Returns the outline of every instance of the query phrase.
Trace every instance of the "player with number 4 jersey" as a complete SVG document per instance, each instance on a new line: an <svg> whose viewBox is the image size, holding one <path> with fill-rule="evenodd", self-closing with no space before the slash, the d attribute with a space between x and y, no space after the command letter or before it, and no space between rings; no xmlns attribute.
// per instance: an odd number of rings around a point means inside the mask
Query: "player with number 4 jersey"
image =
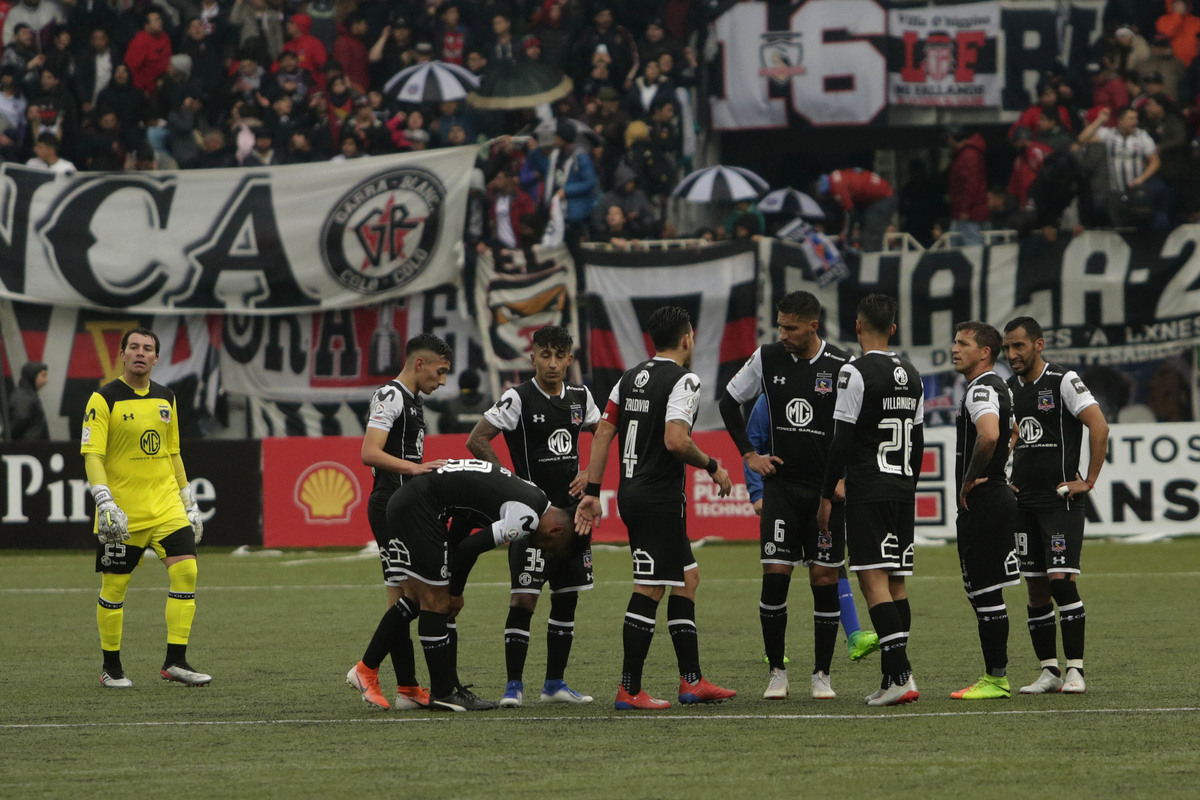
<svg viewBox="0 0 1200 800"><path fill-rule="evenodd" d="M844 473L846 502L845 527L851 570L857 574L880 643L882 679L879 688L865 699L869 706L891 706L914 702L920 697L906 652L912 617L904 579L913 574L915 494L923 452L923 391L921 377L913 365L886 346L896 331L897 301L885 295L871 294L858 303L856 333L864 355L841 368L838 378L838 401L834 412L835 428L824 478L818 527L828 532L835 486Z"/></svg>
<svg viewBox="0 0 1200 800"><path fill-rule="evenodd" d="M586 474L579 469L579 438L582 431L593 432L601 415L587 388L566 382L565 377L573 359L573 339L564 327L547 325L533 334L531 359L535 372L534 378L507 390L470 433L466 447L478 458L500 465L490 441L503 432L515 474L539 486L556 506L572 510L586 483ZM551 607L547 631L547 659L545 679L540 696L542 702L579 704L592 703L593 697L573 691L563 678L573 642L578 593L593 588L592 552L587 546L565 559L553 558L527 540L508 546L511 583L510 608L504 631L507 683L500 707L520 707L524 701L523 671L529 647L531 619L544 586L549 583Z"/></svg>

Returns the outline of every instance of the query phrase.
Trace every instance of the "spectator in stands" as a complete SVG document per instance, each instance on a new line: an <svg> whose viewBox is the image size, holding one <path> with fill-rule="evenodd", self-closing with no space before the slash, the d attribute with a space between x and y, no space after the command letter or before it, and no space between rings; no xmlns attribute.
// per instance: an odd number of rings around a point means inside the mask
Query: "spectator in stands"
<svg viewBox="0 0 1200 800"><path fill-rule="evenodd" d="M258 43L256 47L261 50L261 57L267 65L278 58L284 43L284 34L281 13L267 5L267 0L235 0L230 15L230 27L237 31L236 51L244 52L254 40Z"/></svg>
<svg viewBox="0 0 1200 800"><path fill-rule="evenodd" d="M726 237L733 238L737 237L736 228L739 223L748 226L752 234L760 234L765 233L766 227L765 217L754 202L749 200L744 200L735 203L733 209L725 218L723 228Z"/></svg>
<svg viewBox="0 0 1200 800"><path fill-rule="evenodd" d="M61 83L58 76L50 68L44 68L41 72L39 82L40 90L30 96L30 105L27 115L30 120L31 137L36 138L42 132L53 132L60 143L61 152L73 153L78 141L78 126L77 105L74 97Z"/></svg>
<svg viewBox="0 0 1200 800"><path fill-rule="evenodd" d="M679 169L683 156L683 139L679 118L676 112L676 101L672 95L664 95L657 98L652 106L649 118L651 146L658 155L660 168L667 172L672 186L676 183Z"/></svg>
<svg viewBox="0 0 1200 800"><path fill-rule="evenodd" d="M1138 72L1143 76L1143 84L1149 83L1152 76L1160 79L1156 82L1162 84L1161 88L1147 86L1147 91L1152 94L1159 91L1163 92L1174 101L1179 98L1179 88L1187 68L1186 64L1176 57L1169 38L1162 33L1154 35L1151 41L1151 55L1139 65Z"/></svg>
<svg viewBox="0 0 1200 800"><path fill-rule="evenodd" d="M413 50L413 64L427 63L434 60L435 53L432 44L426 41L418 41Z"/></svg>
<svg viewBox="0 0 1200 800"><path fill-rule="evenodd" d="M199 20L204 33L204 38L211 49L221 54L229 43L230 26L229 19L229 10L217 0L201 0L196 15L191 18ZM185 23L190 26L190 19Z"/></svg>
<svg viewBox="0 0 1200 800"><path fill-rule="evenodd" d="M948 178L948 194L950 206L950 231L958 234L957 245L970 246L983 244L982 233L988 222L986 148L986 143L979 133L969 134L962 126L952 126L946 130L945 139L951 150L951 160Z"/></svg>
<svg viewBox="0 0 1200 800"><path fill-rule="evenodd" d="M429 148L431 140L430 134L426 130L418 128L418 129L408 131L406 135L409 141L410 151L423 151Z"/></svg>
<svg viewBox="0 0 1200 800"><path fill-rule="evenodd" d="M1016 198L1017 208L1025 211L1029 200L1029 191L1034 181L1043 168L1047 159L1053 152L1052 148L1034 140L1032 132L1029 128L1020 127L1010 136L1010 143L1017 152L1008 187L1008 193ZM1101 113L1098 118L1102 118L1106 116Z"/></svg>
<svg viewBox="0 0 1200 800"><path fill-rule="evenodd" d="M1185 122L1176 105L1165 93L1158 93L1151 96L1143 107L1141 127L1149 133L1157 146L1161 164L1160 174L1169 189L1172 209L1188 193L1191 183L1191 158L1189 137Z"/></svg>
<svg viewBox="0 0 1200 800"><path fill-rule="evenodd" d="M1129 105L1130 95L1124 80L1105 62L1101 63L1093 62L1086 65L1086 72L1092 76L1092 105L1108 108L1111 113Z"/></svg>
<svg viewBox="0 0 1200 800"><path fill-rule="evenodd" d="M27 162L27 166L44 169L59 173L68 174L76 172L76 165L65 159L59 157L60 139L51 132L43 132L37 135L34 146L34 157Z"/></svg>
<svg viewBox="0 0 1200 800"><path fill-rule="evenodd" d="M190 93L181 98L179 105L169 111L166 119L170 140L171 153L181 168L191 168L197 163L200 156L200 115L203 108L203 101L195 94ZM104 104L105 98L102 93L100 102Z"/></svg>
<svg viewBox="0 0 1200 800"><path fill-rule="evenodd" d="M1025 110L1009 129L1009 137L1019 127L1026 127L1032 130L1037 130L1040 119L1045 115L1058 118L1062 125L1069 133L1073 129L1068 109L1064 105L1060 104L1058 91L1050 81L1043 80L1039 87L1038 103Z"/></svg>
<svg viewBox="0 0 1200 800"><path fill-rule="evenodd" d="M1144 86L1141 73L1135 70L1127 70L1123 75L1124 84L1126 88L1129 98L1127 106L1139 111L1149 95ZM1109 119L1116 120L1115 115Z"/></svg>
<svg viewBox="0 0 1200 800"><path fill-rule="evenodd" d="M1081 174L1078 208L1080 223L1084 228L1112 227L1115 219L1113 212L1115 199L1106 146L1098 140L1081 141L1078 148L1071 155L1079 165ZM1085 129L1093 123L1103 107L1093 107L1084 119Z"/></svg>
<svg viewBox="0 0 1200 800"><path fill-rule="evenodd" d="M76 0L63 4L66 18L66 23L72 32L72 40L78 47L89 40L94 30L103 30L111 36L117 25L117 16L108 0ZM0 27L4 21L0 19Z"/></svg>
<svg viewBox="0 0 1200 800"><path fill-rule="evenodd" d="M659 216L645 191L638 187L636 172L628 164L620 163L616 168L611 189L600 197L592 211L591 218L592 233L596 233L604 230L610 208L617 207L621 210L625 226L621 229L628 235L637 238L652 238L657 235L661 226ZM599 240L593 235L592 240Z"/></svg>
<svg viewBox="0 0 1200 800"><path fill-rule="evenodd" d="M326 88L324 70L328 56L324 44L318 39L311 35L312 17L304 13L297 13L287 20L285 29L289 38L283 43L283 49L290 49L296 53L299 67L312 73L317 82L317 88Z"/></svg>
<svg viewBox="0 0 1200 800"><path fill-rule="evenodd" d="M353 131L344 128L340 138L340 153L332 157L330 161L337 162L359 159L369 155L364 150L363 143Z"/></svg>
<svg viewBox="0 0 1200 800"><path fill-rule="evenodd" d="M509 249L517 249L519 222L523 215L536 213L536 207L534 201L518 184L517 174L510 169L502 169L492 180L489 186L488 220L493 245Z"/></svg>
<svg viewBox="0 0 1200 800"><path fill-rule="evenodd" d="M288 164L305 164L325 160L324 156L314 150L309 131L305 130L298 130L293 133L288 150Z"/></svg>
<svg viewBox="0 0 1200 800"><path fill-rule="evenodd" d="M1148 99L1155 94L1167 94L1169 98L1170 96L1166 89L1166 82L1162 74L1155 72L1145 76L1143 80L1143 85L1144 97L1138 98L1142 101L1137 104L1130 102L1141 114Z"/></svg>
<svg viewBox="0 0 1200 800"><path fill-rule="evenodd" d="M327 72L327 99L330 112L340 124L345 122L353 113L354 104L356 97L343 76L339 75L330 77Z"/></svg>
<svg viewBox="0 0 1200 800"><path fill-rule="evenodd" d="M202 138L200 153L192 168L203 169L231 168L237 166L233 148L228 142L224 133L220 130L212 129L205 132Z"/></svg>
<svg viewBox="0 0 1200 800"><path fill-rule="evenodd" d="M642 73L634 82L626 95L625 106L633 118L647 119L659 98L674 100L675 88L661 73L661 69L657 60L651 60L643 64Z"/></svg>
<svg viewBox="0 0 1200 800"><path fill-rule="evenodd" d="M864 252L874 252L882 250L884 236L897 210L897 199L891 185L882 177L872 172L858 168L847 170L837 170L819 178L817 189L819 196L834 198L843 211L843 226L838 238L844 243L849 243L852 218L857 217L861 225L860 246Z"/></svg>
<svg viewBox="0 0 1200 800"><path fill-rule="evenodd" d="M28 103L22 91L18 78L19 70L10 64L0 68L0 161L17 161L20 157L24 146L27 127L27 113Z"/></svg>
<svg viewBox="0 0 1200 800"><path fill-rule="evenodd" d="M497 10L492 17L492 32L487 44L487 56L490 62L512 61L516 59L518 48L512 32L512 20L509 12Z"/></svg>
<svg viewBox="0 0 1200 800"><path fill-rule="evenodd" d="M70 29L64 24L55 24L50 27L50 42L44 49L46 60L45 65L53 70L68 87L74 88L76 79L76 61L71 46L71 38Z"/></svg>
<svg viewBox="0 0 1200 800"><path fill-rule="evenodd" d="M658 18L654 18L647 23L643 37L636 43L640 62L644 64L652 60L657 60L662 53L670 53L677 60L683 56L684 48L679 41L667 35L662 20Z"/></svg>
<svg viewBox="0 0 1200 800"><path fill-rule="evenodd" d="M413 50L416 43L413 37L413 30L407 18L401 14L393 16L391 24L384 27L380 35L368 53L368 60L372 66L372 77L373 85L382 87L393 75L405 67L411 65L414 59Z"/></svg>
<svg viewBox="0 0 1200 800"><path fill-rule="evenodd" d="M605 1L593 4L593 25L582 32L577 41L573 65L588 65L592 63L592 56L597 52L607 53L611 58L610 69L614 85L619 89L628 88L631 84L638 65L637 49L633 36L624 27L615 24L611 8ZM586 76L577 72L574 76L578 82Z"/></svg>
<svg viewBox="0 0 1200 800"><path fill-rule="evenodd" d="M306 104L309 94L316 89L317 81L310 71L301 67L296 53L288 47L279 54L278 69L274 76L274 80L280 92L291 97L294 105L301 107Z"/></svg>
<svg viewBox="0 0 1200 800"><path fill-rule="evenodd" d="M572 47L572 40L579 23L579 6L555 0L547 0L532 18L531 35L537 37L541 51L539 60L558 68L566 70Z"/></svg>
<svg viewBox="0 0 1200 800"><path fill-rule="evenodd" d="M1200 43L1196 37L1200 37L1200 18L1193 14L1193 4L1188 0L1166 0L1167 12L1156 21L1156 27L1159 33L1167 36L1176 57L1185 65L1190 65L1200 52Z"/></svg>
<svg viewBox="0 0 1200 800"><path fill-rule="evenodd" d="M682 61L676 58L674 52L662 52L657 59L663 77L676 86L677 90L697 86L698 80L699 65L694 52L689 47L683 50L684 56Z"/></svg>
<svg viewBox="0 0 1200 800"><path fill-rule="evenodd" d="M489 65L488 57L485 49L481 48L470 48L467 53L465 65L476 77L482 77L485 73Z"/></svg>
<svg viewBox="0 0 1200 800"><path fill-rule="evenodd" d="M122 139L118 118L113 110L100 108L89 116L82 129L80 149L82 163L84 171L121 171L125 166L126 152Z"/></svg>
<svg viewBox="0 0 1200 800"><path fill-rule="evenodd" d="M167 70L173 51L170 38L165 31L162 12L152 7L145 13L142 28L129 44L125 54L125 62L130 69L134 86L148 96L154 94L156 79Z"/></svg>
<svg viewBox="0 0 1200 800"><path fill-rule="evenodd" d="M333 58L341 63L352 88L359 94L365 95L370 87L370 65L366 37L368 29L366 18L360 12L353 12L348 15L333 45Z"/></svg>
<svg viewBox="0 0 1200 800"><path fill-rule="evenodd" d="M520 60L531 61L541 61L542 48L540 40L532 34L528 34L521 39L520 44Z"/></svg>
<svg viewBox="0 0 1200 800"><path fill-rule="evenodd" d="M593 212L593 221L589 238L593 242L610 244L620 248L627 248L638 243L638 236L629 224L626 216L621 206L615 203L607 206L598 205ZM598 212L603 212L603 217L598 223L594 222Z"/></svg>
<svg viewBox="0 0 1200 800"><path fill-rule="evenodd" d="M461 13L457 4L453 2L447 2L439 8L439 23L435 26L433 39L435 47L439 54L439 60L448 63L459 65L464 64L468 40L471 34L467 27L461 23Z"/></svg>
<svg viewBox="0 0 1200 800"><path fill-rule="evenodd" d="M1056 113L1044 111L1036 121L1036 125L1034 129L1034 140L1048 146L1056 152L1067 152L1075 145L1076 141L1063 125L1060 117Z"/></svg>
<svg viewBox="0 0 1200 800"><path fill-rule="evenodd" d="M1109 63L1119 74L1127 70L1137 70L1143 61L1150 57L1150 48L1145 38L1128 25L1123 25L1116 29L1110 42L1105 56Z"/></svg>
<svg viewBox="0 0 1200 800"><path fill-rule="evenodd" d="M366 152L371 155L378 155L394 152L391 136L384 123L376 117L369 97L361 96L354 100L354 115L343 124L343 132L348 130L356 135Z"/></svg>
<svg viewBox="0 0 1200 800"><path fill-rule="evenodd" d="M1149 210L1154 229L1167 230L1170 220L1168 191L1166 185L1157 174L1162 164L1155 143L1148 133L1140 128L1138 113L1131 108L1123 111L1115 128L1104 127L1108 116L1106 110L1101 111L1094 122L1080 134L1080 142L1098 140L1107 147L1110 171L1115 191L1120 197L1120 211L1124 219L1116 220L1120 224L1138 223L1145 210Z"/></svg>
<svg viewBox="0 0 1200 800"><path fill-rule="evenodd" d="M26 23L18 23L15 27L13 40L6 45L0 57L0 66L12 67L19 72L19 81L27 91L38 87L40 72L45 64L46 58L38 49L34 31Z"/></svg>
<svg viewBox="0 0 1200 800"><path fill-rule="evenodd" d="M295 114L295 105L290 95L281 95L275 99L270 108L263 111L263 122L271 129L273 136L273 143L284 162L288 164L286 152L300 123Z"/></svg>
<svg viewBox="0 0 1200 800"><path fill-rule="evenodd" d="M149 111L149 102L147 96L132 85L132 73L125 63L117 63L114 67L111 81L97 96L96 105L112 109L116 113L121 130L127 133L140 129L147 118Z"/></svg>
<svg viewBox="0 0 1200 800"><path fill-rule="evenodd" d="M21 368L19 382L8 401L10 430L4 432L6 440L19 442L38 441L49 441L49 436L47 418L38 393L49 382L48 367L44 362L28 361Z"/></svg>
<svg viewBox="0 0 1200 800"><path fill-rule="evenodd" d="M426 404L432 410L438 412L437 425L437 433L470 433L492 403L490 396L480 391L481 376L475 369L466 368L460 374L458 380L459 393L448 401L427 400Z"/></svg>
<svg viewBox="0 0 1200 800"><path fill-rule="evenodd" d="M625 132L625 152L620 161L629 165L637 175L639 184L651 198L657 201L664 197L673 187L673 166L665 163L652 145L650 137L650 127L644 122L635 119L627 125Z"/></svg>
<svg viewBox="0 0 1200 800"><path fill-rule="evenodd" d="M199 89L205 97L213 97L218 93L226 75L224 60L225 54L219 44L219 36L208 34L204 21L199 17L193 17L186 24L182 38L176 54L188 57L191 62L190 81Z"/></svg>
<svg viewBox="0 0 1200 800"><path fill-rule="evenodd" d="M227 80L224 100L226 109L232 107L235 103L240 102L250 105L257 105L259 96L265 96L269 92L270 78L266 70L253 56L252 52L242 52L236 70Z"/></svg>
<svg viewBox="0 0 1200 800"><path fill-rule="evenodd" d="M583 143L577 141L576 128L565 120L559 122L554 135L553 148L548 152L540 148L529 153L526 162L538 176L542 184L541 201L544 213L549 213L552 198L556 197L565 204L566 231L564 240L574 255L583 235L595 201L596 175L592 160Z"/></svg>
<svg viewBox="0 0 1200 800"><path fill-rule="evenodd" d="M445 145L450 128L455 125L461 126L468 140L474 141L476 134L475 124L469 109L464 104L457 101L446 101L438 105L439 116L431 122L430 130L437 138L439 145Z"/></svg>
<svg viewBox="0 0 1200 800"><path fill-rule="evenodd" d="M14 41L18 26L27 25L33 34L36 48L40 51L49 43L49 30L52 25L66 23L66 18L57 0L21 0L20 4L14 4L9 11L5 21L2 39L5 50Z"/></svg>
<svg viewBox="0 0 1200 800"><path fill-rule="evenodd" d="M621 107L619 94L615 88L608 86L599 91L596 100L587 105L584 121L600 136L603 142L603 153L600 166L605 175L614 175L616 166L624 152L624 133L631 119L629 113Z"/></svg>

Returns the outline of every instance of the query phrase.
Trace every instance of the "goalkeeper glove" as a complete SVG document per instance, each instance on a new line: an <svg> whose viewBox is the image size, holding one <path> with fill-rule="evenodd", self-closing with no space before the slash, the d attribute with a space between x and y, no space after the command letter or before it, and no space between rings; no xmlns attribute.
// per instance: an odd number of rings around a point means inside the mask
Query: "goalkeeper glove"
<svg viewBox="0 0 1200 800"><path fill-rule="evenodd" d="M100 484L92 487L93 497L96 503L97 517L97 529L96 534L101 541L107 544L119 544L130 538L127 515L114 502L111 491L108 486Z"/></svg>
<svg viewBox="0 0 1200 800"><path fill-rule="evenodd" d="M193 492L189 484L181 489L179 494L184 506L188 520L193 530L195 544L199 544L203 534L203 521L201 516L201 512L195 500Z"/></svg>

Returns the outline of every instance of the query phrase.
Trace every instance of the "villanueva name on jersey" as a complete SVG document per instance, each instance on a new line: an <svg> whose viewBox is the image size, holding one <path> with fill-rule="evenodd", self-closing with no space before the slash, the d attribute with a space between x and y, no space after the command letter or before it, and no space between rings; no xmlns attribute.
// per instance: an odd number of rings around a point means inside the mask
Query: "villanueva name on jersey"
<svg viewBox="0 0 1200 800"><path fill-rule="evenodd" d="M906 397L884 397L882 400L882 408L885 410L915 410L917 406L917 402L916 398Z"/></svg>

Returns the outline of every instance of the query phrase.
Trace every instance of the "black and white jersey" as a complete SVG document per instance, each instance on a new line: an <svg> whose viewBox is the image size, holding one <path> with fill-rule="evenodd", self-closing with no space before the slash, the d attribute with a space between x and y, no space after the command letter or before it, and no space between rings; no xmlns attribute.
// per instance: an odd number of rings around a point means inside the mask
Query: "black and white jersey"
<svg viewBox="0 0 1200 800"><path fill-rule="evenodd" d="M422 462L425 425L422 401L397 380L393 380L377 389L372 398L366 427L388 431L388 436L382 449L387 454L397 458L418 463ZM373 493L377 492L391 494L404 483L405 476L390 471L371 468L374 479Z"/></svg>
<svg viewBox="0 0 1200 800"><path fill-rule="evenodd" d="M533 533L551 504L545 493L531 483L515 476L507 469L482 460L464 459L451 461L437 470L425 476L411 488L426 494L429 503L446 517L468 523L473 528L490 528L495 546L525 539Z"/></svg>
<svg viewBox="0 0 1200 800"><path fill-rule="evenodd" d="M726 390L738 403L746 403L764 393L766 397L769 420L769 453L782 459L784 463L775 467L779 479L820 488L824 475L826 458L832 437L838 371L851 359L849 354L825 342L811 359L802 359L788 352L780 341L760 347L727 385Z"/></svg>
<svg viewBox="0 0 1200 800"><path fill-rule="evenodd" d="M1063 482L1074 480L1079 469L1084 426L1078 417L1081 412L1097 402L1087 387L1075 372L1056 364L1045 364L1040 375L1026 383L1017 375L1008 380L1013 399L1013 413L1019 436L1013 455L1012 483L1018 488L1017 500L1020 506L1032 508L1069 508L1072 501L1058 497L1056 487Z"/></svg>
<svg viewBox="0 0 1200 800"><path fill-rule="evenodd" d="M960 493L963 485L963 478L974 450L977 437L976 423L983 417L989 414L997 415L1000 435L988 465L979 477L987 477L990 483L1007 484L1006 468L1012 429L1012 395L1007 383L993 371L988 371L968 383L956 420L957 433L956 440L956 487Z"/></svg>
<svg viewBox="0 0 1200 800"><path fill-rule="evenodd" d="M913 502L915 487L911 457L914 427L923 425L923 386L921 376L913 365L893 352L872 350L852 362L842 366L838 378L838 397L833 419L855 424L853 446L847 465L846 494L848 503L887 501Z"/></svg>
<svg viewBox="0 0 1200 800"><path fill-rule="evenodd" d="M664 440L667 422L678 420L684 422L690 430L698 410L701 386L699 377L669 359L657 357L642 363L626 372L610 394L603 418L617 427L620 452L620 480L618 488L618 501L620 505L632 504L681 508L684 502L685 464L667 450Z"/></svg>
<svg viewBox="0 0 1200 800"><path fill-rule="evenodd" d="M488 423L503 432L516 474L543 489L554 505L565 508L576 501L570 495L569 488L579 471L578 441L581 430L598 423L600 412L586 387L564 383L560 395L552 397L544 392L534 379L508 389L484 415Z"/></svg>

